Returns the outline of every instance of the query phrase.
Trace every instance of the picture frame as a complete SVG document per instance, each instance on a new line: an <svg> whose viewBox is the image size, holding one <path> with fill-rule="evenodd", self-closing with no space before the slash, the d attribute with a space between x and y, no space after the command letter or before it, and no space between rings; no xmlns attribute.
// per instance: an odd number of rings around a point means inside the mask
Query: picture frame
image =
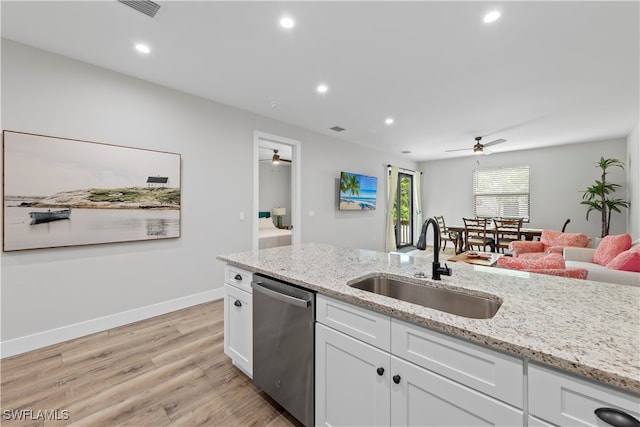
<svg viewBox="0 0 640 427"><path fill-rule="evenodd" d="M352 211L375 210L377 202L377 177L364 175L356 173L341 171L340 176L338 208L341 211Z"/></svg>
<svg viewBox="0 0 640 427"><path fill-rule="evenodd" d="M181 154L8 130L3 130L3 252L37 249L178 238L181 234Z"/></svg>

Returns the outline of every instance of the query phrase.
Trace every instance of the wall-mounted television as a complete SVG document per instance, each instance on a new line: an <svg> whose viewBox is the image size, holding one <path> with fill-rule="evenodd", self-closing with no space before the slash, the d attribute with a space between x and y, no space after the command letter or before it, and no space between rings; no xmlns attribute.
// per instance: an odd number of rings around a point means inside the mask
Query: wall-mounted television
<svg viewBox="0 0 640 427"><path fill-rule="evenodd" d="M376 207L377 183L377 177L368 176L364 175L347 172L341 172L340 180L339 199L339 210L345 211L374 210Z"/></svg>

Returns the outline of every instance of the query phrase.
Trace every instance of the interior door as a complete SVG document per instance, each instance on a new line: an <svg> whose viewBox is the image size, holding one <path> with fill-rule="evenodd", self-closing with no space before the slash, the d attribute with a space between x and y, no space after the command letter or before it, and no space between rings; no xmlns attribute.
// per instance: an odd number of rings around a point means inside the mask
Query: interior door
<svg viewBox="0 0 640 427"><path fill-rule="evenodd" d="M259 240L258 217L260 202L260 149L266 147L271 149L285 147L291 148L290 177L290 188L284 190L290 192L290 212L286 211L286 218L285 223L292 231L291 244L296 244L301 243L301 233L302 229L301 218L301 168L300 164L301 156L301 145L300 141L259 131L254 131L254 163L253 198L252 220L253 226L253 250L259 249ZM241 213L241 220L244 220L244 213Z"/></svg>

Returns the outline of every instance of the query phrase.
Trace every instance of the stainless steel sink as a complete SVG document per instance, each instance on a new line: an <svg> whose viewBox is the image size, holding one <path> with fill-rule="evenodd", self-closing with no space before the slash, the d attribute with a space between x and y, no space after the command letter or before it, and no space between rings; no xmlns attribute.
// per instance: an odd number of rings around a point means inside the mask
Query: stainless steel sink
<svg viewBox="0 0 640 427"><path fill-rule="evenodd" d="M412 283L382 276L374 276L351 284L348 286L362 290L416 304L441 311L469 318L480 319L488 319L493 317L501 306L501 301L491 299L450 290L432 287L425 285Z"/></svg>

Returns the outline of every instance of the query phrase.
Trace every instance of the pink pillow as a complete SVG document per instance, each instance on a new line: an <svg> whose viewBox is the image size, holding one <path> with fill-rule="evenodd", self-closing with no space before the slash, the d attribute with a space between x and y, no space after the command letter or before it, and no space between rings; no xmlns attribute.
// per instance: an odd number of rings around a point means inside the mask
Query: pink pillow
<svg viewBox="0 0 640 427"><path fill-rule="evenodd" d="M640 272L640 251L636 250L628 250L619 254L608 263L607 262L606 267L610 269L627 271L636 272Z"/></svg>
<svg viewBox="0 0 640 427"><path fill-rule="evenodd" d="M605 236L595 251L592 262L605 266L619 254L629 249L631 245L631 236L628 234L623 234L619 235L613 235Z"/></svg>

